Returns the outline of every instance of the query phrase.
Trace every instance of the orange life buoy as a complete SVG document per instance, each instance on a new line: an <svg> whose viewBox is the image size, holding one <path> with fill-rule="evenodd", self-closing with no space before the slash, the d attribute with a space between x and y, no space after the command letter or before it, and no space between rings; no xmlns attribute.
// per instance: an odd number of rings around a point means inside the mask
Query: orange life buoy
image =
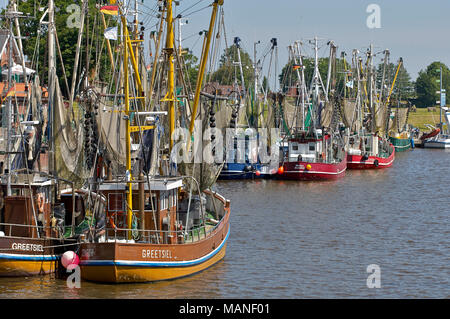
<svg viewBox="0 0 450 319"><path fill-rule="evenodd" d="M112 216L110 216L109 219L110 224L115 230L117 228L115 224Z"/></svg>
<svg viewBox="0 0 450 319"><path fill-rule="evenodd" d="M42 193L38 193L37 196L37 201L38 211L42 213L44 212L44 197Z"/></svg>

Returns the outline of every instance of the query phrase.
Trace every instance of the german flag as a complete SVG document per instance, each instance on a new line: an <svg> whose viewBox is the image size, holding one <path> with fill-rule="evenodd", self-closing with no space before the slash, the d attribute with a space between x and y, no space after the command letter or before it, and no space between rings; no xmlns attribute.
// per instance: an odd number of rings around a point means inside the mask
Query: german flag
<svg viewBox="0 0 450 319"><path fill-rule="evenodd" d="M100 11L105 14L112 15L118 15L118 6L114 6L112 5L110 6L104 6L100 8Z"/></svg>
<svg viewBox="0 0 450 319"><path fill-rule="evenodd" d="M2 104L3 102L6 98L10 96L14 96L16 92L15 87L15 85L11 87L6 94L2 99Z"/></svg>

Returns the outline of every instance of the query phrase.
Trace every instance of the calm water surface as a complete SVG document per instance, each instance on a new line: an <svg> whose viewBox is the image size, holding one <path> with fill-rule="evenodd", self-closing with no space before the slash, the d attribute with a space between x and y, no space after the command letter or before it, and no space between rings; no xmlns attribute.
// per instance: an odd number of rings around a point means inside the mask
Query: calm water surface
<svg viewBox="0 0 450 319"><path fill-rule="evenodd" d="M332 182L236 181L218 182L217 190L232 201L231 233L225 259L208 270L190 277L165 282L125 285L110 285L82 282L80 289L68 289L65 281L51 276L22 278L0 278L0 298L232 298L450 298L450 191L450 151L417 149L413 151L398 154L393 168L377 171L348 171L345 178ZM376 264L381 268L381 289L368 289L367 284L367 265Z"/></svg>

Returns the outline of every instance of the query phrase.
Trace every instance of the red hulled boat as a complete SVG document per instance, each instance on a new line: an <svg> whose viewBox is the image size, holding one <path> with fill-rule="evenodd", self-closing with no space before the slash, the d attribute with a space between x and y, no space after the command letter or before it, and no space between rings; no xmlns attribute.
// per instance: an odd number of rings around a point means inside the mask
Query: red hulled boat
<svg viewBox="0 0 450 319"><path fill-rule="evenodd" d="M386 140L381 139L375 135L361 137L358 142L350 141L347 157L347 167L350 169L379 169L391 167L395 159L395 149L394 145Z"/></svg>
<svg viewBox="0 0 450 319"><path fill-rule="evenodd" d="M289 139L287 153L284 157L284 161L278 172L278 178L282 179L299 180L327 180L339 178L344 176L347 168L347 157L344 148L338 143L338 139L333 139L331 135L327 134L321 138L303 137Z"/></svg>

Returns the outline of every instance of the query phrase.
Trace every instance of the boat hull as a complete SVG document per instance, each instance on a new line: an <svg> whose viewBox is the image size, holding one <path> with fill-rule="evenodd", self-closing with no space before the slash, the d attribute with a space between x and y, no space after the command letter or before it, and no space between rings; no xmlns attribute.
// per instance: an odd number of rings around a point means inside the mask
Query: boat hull
<svg viewBox="0 0 450 319"><path fill-rule="evenodd" d="M135 283L150 282L174 279L192 275L209 268L224 258L226 252L227 242L230 233L229 220L230 211L229 202L219 196L216 199L222 199L226 213L221 220L205 238L192 242L173 244L158 244L121 242L117 241L100 243L81 243L80 248L80 266L82 279L95 282L116 283Z"/></svg>
<svg viewBox="0 0 450 319"><path fill-rule="evenodd" d="M219 176L218 180L231 180L254 179L267 179L272 177L274 175L269 172L269 168L266 166L258 164L249 169L248 164L238 163L228 163L222 170Z"/></svg>
<svg viewBox="0 0 450 319"><path fill-rule="evenodd" d="M445 149L446 149L450 148L450 138L446 138L439 136L435 136L435 137L428 139L424 140L423 145L424 148Z"/></svg>
<svg viewBox="0 0 450 319"><path fill-rule="evenodd" d="M32 276L37 275L42 275L54 273L56 270L60 256L55 254L54 251L45 247L54 245L50 241L42 239L25 238L17 237L0 237L0 277Z"/></svg>
<svg viewBox="0 0 450 319"><path fill-rule="evenodd" d="M368 159L364 160L362 155L353 155L347 154L347 167L350 169L380 169L387 168L392 166L395 159L395 148L391 143L390 146L392 151L389 157L368 156Z"/></svg>
<svg viewBox="0 0 450 319"><path fill-rule="evenodd" d="M300 161L296 162L290 162L284 163L283 168L283 173L277 176L278 179L296 180L330 180L340 178L345 176L347 165L346 156L342 161L338 163L313 163Z"/></svg>
<svg viewBox="0 0 450 319"><path fill-rule="evenodd" d="M86 280L98 282L117 283L128 283L151 282L174 279L192 275L202 271L214 265L225 257L226 249L226 239L220 246L209 255L204 256L198 260L187 260L178 262L160 261L123 260L108 258L102 261L98 260L82 260L80 264L81 268L81 277ZM143 250L148 251L162 250L162 247L154 248L148 246L135 253L142 253ZM83 250L93 249L92 246L86 245ZM98 246L94 249L103 249ZM128 249L121 246L123 250Z"/></svg>
<svg viewBox="0 0 450 319"><path fill-rule="evenodd" d="M410 138L398 138L390 136L389 139L392 144L395 148L396 153L397 152L401 152L409 150L412 147L411 140Z"/></svg>

